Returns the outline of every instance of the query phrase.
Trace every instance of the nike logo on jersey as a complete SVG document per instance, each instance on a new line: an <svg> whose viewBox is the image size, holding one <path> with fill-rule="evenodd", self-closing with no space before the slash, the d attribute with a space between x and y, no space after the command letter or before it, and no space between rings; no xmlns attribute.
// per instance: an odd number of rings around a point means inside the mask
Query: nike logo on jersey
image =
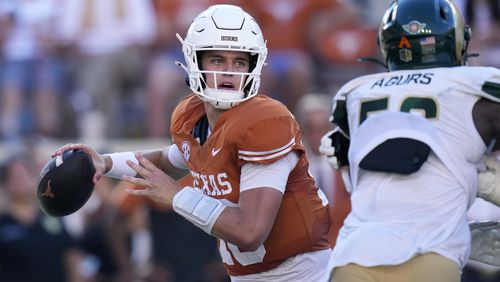
<svg viewBox="0 0 500 282"><path fill-rule="evenodd" d="M216 156L222 148L217 149L213 148L212 149L212 156Z"/></svg>

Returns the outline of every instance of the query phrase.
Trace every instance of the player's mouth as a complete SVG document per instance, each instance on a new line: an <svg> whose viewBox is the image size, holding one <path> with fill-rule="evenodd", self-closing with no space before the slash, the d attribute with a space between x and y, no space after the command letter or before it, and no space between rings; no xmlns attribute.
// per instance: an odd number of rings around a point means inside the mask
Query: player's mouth
<svg viewBox="0 0 500 282"><path fill-rule="evenodd" d="M236 90L236 88L234 84L229 82L223 82L218 85L218 89L229 90Z"/></svg>

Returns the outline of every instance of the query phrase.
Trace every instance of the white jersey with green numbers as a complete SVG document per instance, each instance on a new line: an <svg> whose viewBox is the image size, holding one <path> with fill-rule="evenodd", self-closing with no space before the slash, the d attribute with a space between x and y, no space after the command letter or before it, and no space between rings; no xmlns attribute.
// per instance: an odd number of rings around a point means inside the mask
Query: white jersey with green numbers
<svg viewBox="0 0 500 282"><path fill-rule="evenodd" d="M393 265L402 263L421 253L436 252L454 261L463 268L469 254L470 234L465 212L475 199L477 180L477 166L487 148L475 127L472 116L473 105L480 99L484 98L500 103L500 71L494 68L480 67L454 67L390 72L364 76L351 81L342 87L334 98L334 121L350 135L349 166L351 185L352 212L348 215L339 234L331 261L331 266L341 266L352 262L364 266ZM359 163L372 149L386 140L399 137L416 139L429 145L431 152L427 160L418 171L410 174L401 174L370 171L359 168Z"/></svg>

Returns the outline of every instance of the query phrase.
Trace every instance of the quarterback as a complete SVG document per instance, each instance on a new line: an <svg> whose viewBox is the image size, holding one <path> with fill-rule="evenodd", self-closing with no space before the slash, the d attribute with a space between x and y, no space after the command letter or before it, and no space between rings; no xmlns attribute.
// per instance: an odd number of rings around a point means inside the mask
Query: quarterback
<svg viewBox="0 0 500 282"><path fill-rule="evenodd" d="M483 169L485 155L500 149L499 143L494 141L500 139L500 71L494 68L465 66L468 57L467 50L471 34L455 4L448 0L399 0L392 3L383 18L379 31L379 43L388 72L364 76L353 80L344 85L334 97L332 120L338 127L324 137L322 151L327 154L334 166L342 169L352 201L352 211L346 219L338 237L330 263L332 270L331 281L460 281L460 271L470 255L471 234L466 216L467 211L477 195L500 205L500 167L495 159L488 154ZM478 174L480 168L486 173Z"/></svg>
<svg viewBox="0 0 500 282"><path fill-rule="evenodd" d="M300 130L293 116L283 104L258 93L261 70L266 61L267 49L260 28L250 15L237 6L227 5L216 5L210 7L195 18L184 39L180 37L186 64L176 63L187 72L187 80L193 93L179 103L172 115L171 134L174 144L164 149L139 152L124 152L102 155L84 144L67 144L54 153L59 155L66 150L81 149L92 154L96 169L95 181L103 175L121 178L144 188L140 190L130 190L132 194L146 196L161 203L172 206L175 212L218 239L221 258L232 281L322 281L329 273L327 266L331 251L331 244L327 237L330 225L327 200L308 172L308 162L301 140ZM187 184L183 187L169 176L184 168L190 175L182 181Z"/></svg>

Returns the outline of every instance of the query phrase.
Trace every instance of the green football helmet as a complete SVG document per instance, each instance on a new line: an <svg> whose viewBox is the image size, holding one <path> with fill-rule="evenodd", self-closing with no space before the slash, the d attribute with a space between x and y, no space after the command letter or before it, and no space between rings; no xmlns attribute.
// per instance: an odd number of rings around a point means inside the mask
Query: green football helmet
<svg viewBox="0 0 500 282"><path fill-rule="evenodd" d="M378 40L384 61L389 70L414 69L465 65L467 58L467 50L471 34L470 28L464 24L463 16L452 0L395 0L385 13L379 29Z"/></svg>

